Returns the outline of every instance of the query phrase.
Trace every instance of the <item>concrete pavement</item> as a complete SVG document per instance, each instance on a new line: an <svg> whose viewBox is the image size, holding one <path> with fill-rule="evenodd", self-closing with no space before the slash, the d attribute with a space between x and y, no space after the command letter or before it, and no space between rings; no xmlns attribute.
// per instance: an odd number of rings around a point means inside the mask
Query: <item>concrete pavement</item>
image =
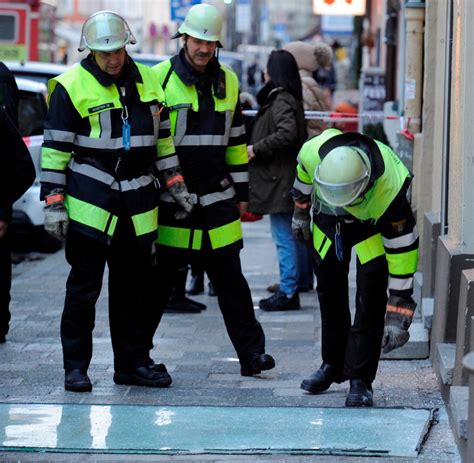
<svg viewBox="0 0 474 463"><path fill-rule="evenodd" d="M157 389L117 386L113 383L112 351L108 331L106 281L97 307L96 328L94 332L94 354L89 373L94 386L93 393L79 394L64 392L63 385L62 355L59 334L59 326L68 269L62 251L35 262L23 262L14 269L12 312L13 316L7 344L0 345L0 403L169 405L219 406L318 407L343 407L349 384L335 385L326 394L310 395L299 389L300 381L320 365L319 314L315 292L301 294L302 310L295 312L264 313L257 308L259 299L268 296L264 288L278 280L278 266L267 220L244 225L245 248L242 254L243 268L252 290L257 316L265 329L267 340L267 352L273 355L278 363L275 369L253 378L241 377L235 353L226 334L222 318L215 299L205 295L195 298L208 305L208 309L198 315L165 314L155 338L154 359L165 363L174 380L170 389ZM460 461L436 380L428 360L405 361L387 360L381 362L374 388L375 407L394 407L425 408L435 410L436 419L428 433L419 455L414 461ZM0 451L0 461L216 461L342 461L342 457L308 456L237 456L233 455L165 456L134 455L38 454ZM344 457L348 461L393 461L389 458ZM354 289L354 276L352 271L351 288Z"/></svg>

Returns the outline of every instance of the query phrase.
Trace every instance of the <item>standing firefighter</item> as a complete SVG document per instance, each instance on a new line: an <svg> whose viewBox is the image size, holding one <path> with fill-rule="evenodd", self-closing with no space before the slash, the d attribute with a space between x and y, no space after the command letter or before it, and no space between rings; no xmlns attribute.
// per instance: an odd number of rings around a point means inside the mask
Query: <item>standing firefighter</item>
<svg viewBox="0 0 474 463"><path fill-rule="evenodd" d="M176 270L182 262L197 260L201 262L215 289L228 333L240 360L242 375L250 376L275 367L274 359L265 353L265 337L261 326L255 318L249 286L242 273L239 253L243 245L240 215L245 212L248 199L248 169L244 127L239 100L238 80L234 72L219 63L217 52L221 40L222 16L216 8L208 4L199 4L191 8L175 37L183 37L184 45L179 54L157 65L154 69L165 91L167 104L170 110L171 130L187 186L193 198L194 208L192 213L182 220L177 220L180 209L174 198L166 191L161 194L158 242L158 262L165 258L166 266L158 266L160 288L159 295L161 309L167 302L167 292L175 280ZM152 324L156 328L162 313L162 308Z"/></svg>
<svg viewBox="0 0 474 463"><path fill-rule="evenodd" d="M153 174L154 169L166 172L169 179L168 192L189 212L192 206L179 170L179 165L170 133L169 115L163 104L164 94L154 72L147 67L134 63L127 54L125 46L136 41L125 20L117 14L109 11L101 11L89 17L83 25L80 51L88 48L91 52L80 64L49 82L50 107L46 121L42 157L42 196L45 200L45 229L58 239L66 239L66 259L72 267L67 281L65 303L61 323L61 332L64 360L66 390L78 392L90 391L92 387L87 371L92 357L92 332L94 327L95 305L101 289L105 263L109 269L109 316L115 368L114 381L118 384L165 387L172 383L164 365L154 365L149 359L147 346L144 340L146 313L149 309L151 277L151 247L157 233L158 182Z"/></svg>
<svg viewBox="0 0 474 463"><path fill-rule="evenodd" d="M413 300L413 275L417 268L418 250L418 234L413 213L405 195L413 177L392 150L384 144L358 133L343 133L335 129L330 129L307 141L299 153L297 172L294 188L295 210L292 224L295 237L312 243L322 323L322 364L320 369L302 382L301 388L311 393L319 393L328 389L332 383L350 380L350 389L345 406L371 406L373 402L372 382L375 378L382 344L385 353L406 343L409 337L408 331L416 305ZM348 274L352 247L357 255L356 313L352 327L349 306ZM312 234L310 230L310 208L313 218ZM387 303L387 286L389 295Z"/></svg>

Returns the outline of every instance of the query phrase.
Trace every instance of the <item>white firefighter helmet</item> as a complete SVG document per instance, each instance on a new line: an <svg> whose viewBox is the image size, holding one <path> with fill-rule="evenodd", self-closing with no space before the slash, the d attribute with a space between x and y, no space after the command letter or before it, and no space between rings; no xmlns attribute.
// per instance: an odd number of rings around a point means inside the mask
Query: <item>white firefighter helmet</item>
<svg viewBox="0 0 474 463"><path fill-rule="evenodd" d="M335 207L342 207L351 205L364 194L366 188L370 178L371 170L371 165L368 157L364 151L359 148L351 146L341 146L333 149L325 156L317 167L314 176L313 190L319 200L325 204Z"/></svg>
<svg viewBox="0 0 474 463"><path fill-rule="evenodd" d="M177 38L185 34L197 39L209 41L217 42L218 47L222 47L221 42L221 35L223 24L223 18L221 13L215 6L204 3L197 4L190 8L182 24L178 29L178 32L171 38Z"/></svg>
<svg viewBox="0 0 474 463"><path fill-rule="evenodd" d="M93 51L99 51L110 52L121 49L128 44L135 44L136 40L124 18L112 11L99 11L90 16L83 25L81 35L81 39L78 51L83 51L87 48Z"/></svg>

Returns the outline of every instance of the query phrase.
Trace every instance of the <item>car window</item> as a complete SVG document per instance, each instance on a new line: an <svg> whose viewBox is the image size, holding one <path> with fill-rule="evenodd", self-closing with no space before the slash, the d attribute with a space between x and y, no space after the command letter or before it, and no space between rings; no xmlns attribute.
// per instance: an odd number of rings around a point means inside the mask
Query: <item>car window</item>
<svg viewBox="0 0 474 463"><path fill-rule="evenodd" d="M43 125L47 110L47 106L44 97L41 93L36 93L20 90L19 94L20 98L19 103L19 118L20 132L23 137L27 137L35 135L42 135L44 129Z"/></svg>

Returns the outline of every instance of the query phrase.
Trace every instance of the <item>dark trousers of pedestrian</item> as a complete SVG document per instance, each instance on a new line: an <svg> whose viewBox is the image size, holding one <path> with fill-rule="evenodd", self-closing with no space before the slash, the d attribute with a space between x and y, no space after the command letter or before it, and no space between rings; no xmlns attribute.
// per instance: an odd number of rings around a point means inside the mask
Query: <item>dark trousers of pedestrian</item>
<svg viewBox="0 0 474 463"><path fill-rule="evenodd" d="M240 258L238 251L234 251L227 253L201 252L197 258L203 267L215 289L220 309L222 313L228 334L241 363L248 361L254 353L260 354L265 352L265 336L260 323L256 320L249 286L242 272ZM157 264L155 268L155 281L158 288L157 295L157 307L150 322L151 331L150 336L150 349L152 346L152 339L160 321L176 277L175 273L183 264L190 261L189 256L185 257L170 249L159 247L157 255Z"/></svg>
<svg viewBox="0 0 474 463"><path fill-rule="evenodd" d="M322 339L321 343L323 362L333 365L336 375L350 379L359 378L372 384L377 372L383 334L385 313L387 300L388 268L385 254L362 264L357 257L356 280L355 317L351 324L351 319L349 295L349 272L352 247L377 233L372 225L356 221L348 224L340 220L340 229L342 253L338 258L335 251L335 236L329 236L333 243L323 260L315 253L315 272L317 279L317 290L321 313ZM325 229L329 228L325 222ZM319 221L316 215L315 222Z"/></svg>
<svg viewBox="0 0 474 463"><path fill-rule="evenodd" d="M108 245L73 231L69 232L66 242L66 259L72 267L67 281L65 304L61 322L61 335L65 370L79 369L85 372L88 368L92 357L93 347L92 335L95 323L95 307L102 288L102 283L106 262L109 270L108 288L109 298L109 321L114 357L115 371L127 373L147 364L148 356L148 346L146 342L146 313L149 308L151 286L151 244L138 246L130 219L119 219L112 242Z"/></svg>
<svg viewBox="0 0 474 463"><path fill-rule="evenodd" d="M12 270L11 253L8 233L3 239L0 239L0 339L3 339L9 330L9 323L11 316L9 308L11 298L10 293L11 288Z"/></svg>

